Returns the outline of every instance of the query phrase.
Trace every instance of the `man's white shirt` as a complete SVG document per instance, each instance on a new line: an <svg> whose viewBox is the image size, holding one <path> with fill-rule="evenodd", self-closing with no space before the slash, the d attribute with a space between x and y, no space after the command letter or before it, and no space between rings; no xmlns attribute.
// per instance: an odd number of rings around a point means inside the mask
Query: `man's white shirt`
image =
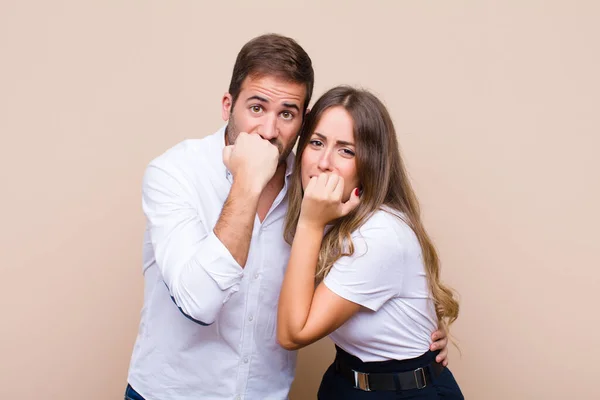
<svg viewBox="0 0 600 400"><path fill-rule="evenodd" d="M285 183L262 224L256 216L247 262L243 270L213 231L234 180L222 162L225 127L208 137L181 142L151 162L146 169L143 182L143 208L147 221L143 247L144 299L140 326L129 369L128 383L147 400L243 399L286 399L295 373L296 352L282 349L276 341L277 303L291 247L283 240L283 229L287 203L287 191L294 158L293 153L288 156Z"/></svg>

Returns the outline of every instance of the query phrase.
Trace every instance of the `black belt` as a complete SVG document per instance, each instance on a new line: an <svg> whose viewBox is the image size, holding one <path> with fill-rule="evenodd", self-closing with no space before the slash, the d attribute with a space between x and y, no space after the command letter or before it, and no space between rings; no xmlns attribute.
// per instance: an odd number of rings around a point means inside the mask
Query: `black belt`
<svg viewBox="0 0 600 400"><path fill-rule="evenodd" d="M409 371L394 373L365 373L354 370L338 359L335 360L336 371L353 384L355 388L365 391L373 391L377 390L388 391L418 389L423 389L430 383L432 376L436 378L443 371L444 367L440 364L433 362L428 365Z"/></svg>

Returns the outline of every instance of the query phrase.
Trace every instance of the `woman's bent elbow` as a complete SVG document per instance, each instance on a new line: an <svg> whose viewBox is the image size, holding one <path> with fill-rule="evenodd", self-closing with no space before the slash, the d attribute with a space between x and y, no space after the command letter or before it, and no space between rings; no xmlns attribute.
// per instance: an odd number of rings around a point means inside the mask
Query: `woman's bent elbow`
<svg viewBox="0 0 600 400"><path fill-rule="evenodd" d="M278 329L277 336L277 341L280 346L285 349L291 351L293 350L297 350L305 346L302 345L297 343L293 340L293 339L288 336L290 335L286 335L282 334Z"/></svg>

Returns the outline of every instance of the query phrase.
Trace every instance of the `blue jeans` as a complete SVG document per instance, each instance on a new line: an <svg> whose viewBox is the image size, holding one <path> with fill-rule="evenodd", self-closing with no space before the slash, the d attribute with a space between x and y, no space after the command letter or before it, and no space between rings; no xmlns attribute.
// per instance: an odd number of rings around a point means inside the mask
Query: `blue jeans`
<svg viewBox="0 0 600 400"><path fill-rule="evenodd" d="M124 399L125 400L146 400L138 393L128 384L125 392Z"/></svg>

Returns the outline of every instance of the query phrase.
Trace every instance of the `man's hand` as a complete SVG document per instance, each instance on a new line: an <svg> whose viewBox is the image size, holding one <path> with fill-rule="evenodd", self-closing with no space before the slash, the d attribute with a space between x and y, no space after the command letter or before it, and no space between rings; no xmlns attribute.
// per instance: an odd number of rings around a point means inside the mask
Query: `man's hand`
<svg viewBox="0 0 600 400"><path fill-rule="evenodd" d="M238 135L234 145L226 146L223 150L223 162L233 176L234 181L229 194L214 229L214 233L225 246L240 266L244 268L247 260L258 203L262 192L277 170L279 155L278 148L262 138L257 134L250 134L243 132Z"/></svg>
<svg viewBox="0 0 600 400"><path fill-rule="evenodd" d="M242 131L238 136L234 145L226 146L223 151L223 162L233 176L235 180L241 181L246 185L252 189L261 192L275 173L277 168L279 156L278 148L268 141L263 139L257 134L249 134Z"/></svg>
<svg viewBox="0 0 600 400"><path fill-rule="evenodd" d="M440 350L439 354L436 357L436 362L441 363L445 368L448 364L448 350L447 345L448 343L447 332L442 328L439 329L432 333L432 339L433 343L431 344L430 349L432 351Z"/></svg>

